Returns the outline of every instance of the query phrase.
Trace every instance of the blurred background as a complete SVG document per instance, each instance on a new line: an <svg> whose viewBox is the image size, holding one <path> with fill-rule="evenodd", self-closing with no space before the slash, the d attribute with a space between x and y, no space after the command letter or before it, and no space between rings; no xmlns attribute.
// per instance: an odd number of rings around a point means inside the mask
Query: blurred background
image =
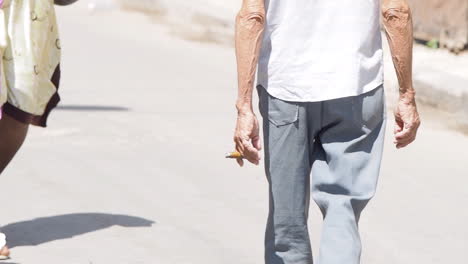
<svg viewBox="0 0 468 264"><path fill-rule="evenodd" d="M262 167L247 166L241 170L233 161L224 159L224 153L233 149L232 137L236 118L235 105L237 89L233 36L234 19L241 0L82 0L68 7L57 7L63 49L61 105L51 116L48 129L33 128L21 152L2 176L2 215L0 222L12 248L13 259L3 263L93 264L219 264L259 264L263 258L263 236L267 212L267 185ZM423 123L417 142L407 149L397 151L392 144L392 107L397 98L397 81L387 46L385 52L389 124L386 147L378 194L361 217L364 264L465 263L468 246L468 212L465 208L468 203L468 103L468 2L464 0L412 0L415 24L414 77ZM320 241L321 213L312 205L310 228L315 253Z"/></svg>

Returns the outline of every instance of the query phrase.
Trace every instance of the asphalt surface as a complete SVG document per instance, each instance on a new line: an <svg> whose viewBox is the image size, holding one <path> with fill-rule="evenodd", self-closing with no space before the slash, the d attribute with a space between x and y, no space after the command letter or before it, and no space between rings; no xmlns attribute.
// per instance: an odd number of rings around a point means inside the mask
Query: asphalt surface
<svg viewBox="0 0 468 264"><path fill-rule="evenodd" d="M62 35L63 59L62 105L52 115L47 129L33 128L21 152L3 175L0 196L2 207L0 221L12 250L12 259L1 263L46 264L262 264L263 248L263 235L267 209L267 187L262 167L248 166L240 170L233 161L223 159L223 154L232 149L232 135L235 119L234 105L236 94L235 59L232 47L185 40L163 25L157 24L143 16L116 11L90 16L81 4L74 8L59 8ZM390 122L378 195L363 214L360 226L364 243L363 264L465 263L468 232L468 189L468 137L443 125L443 121L424 109L422 116L424 122L417 142L408 149L397 151L392 145ZM310 229L315 252L319 244L321 217L318 208L312 207Z"/></svg>

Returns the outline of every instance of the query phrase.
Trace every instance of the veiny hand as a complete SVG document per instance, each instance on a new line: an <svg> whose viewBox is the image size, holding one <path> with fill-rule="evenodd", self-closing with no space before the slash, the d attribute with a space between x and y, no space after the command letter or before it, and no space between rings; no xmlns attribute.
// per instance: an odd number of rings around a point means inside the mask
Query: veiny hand
<svg viewBox="0 0 468 264"><path fill-rule="evenodd" d="M420 118L417 109L416 103L414 99L408 100L401 97L395 110L395 130L394 128L395 139L394 143L398 149L403 148L407 146L413 142L416 138L417 132L420 125Z"/></svg>
<svg viewBox="0 0 468 264"><path fill-rule="evenodd" d="M249 112L245 113L240 113L238 114L236 130L235 129L234 141L236 146L235 149L246 159L253 164L258 165L260 160L260 154L261 146L259 132L259 126L257 118L253 112ZM242 167L244 163L242 159L237 159L238 164Z"/></svg>

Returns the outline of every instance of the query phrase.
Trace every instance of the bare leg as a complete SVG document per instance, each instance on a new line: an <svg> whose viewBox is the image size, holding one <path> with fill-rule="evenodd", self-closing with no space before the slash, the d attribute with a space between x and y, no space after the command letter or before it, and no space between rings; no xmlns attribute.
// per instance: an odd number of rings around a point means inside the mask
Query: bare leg
<svg viewBox="0 0 468 264"><path fill-rule="evenodd" d="M1 233L0 234L0 248L1 246L0 253L0 260L4 260L9 259L10 253L9 249L6 245L6 238L5 234Z"/></svg>
<svg viewBox="0 0 468 264"><path fill-rule="evenodd" d="M10 252L9 248L5 245L4 247L0 249L0 260L8 259L10 256Z"/></svg>
<svg viewBox="0 0 468 264"><path fill-rule="evenodd" d="M0 174L1 174L13 158L19 149L22 145L26 137L29 125L20 122L5 114L0 121Z"/></svg>

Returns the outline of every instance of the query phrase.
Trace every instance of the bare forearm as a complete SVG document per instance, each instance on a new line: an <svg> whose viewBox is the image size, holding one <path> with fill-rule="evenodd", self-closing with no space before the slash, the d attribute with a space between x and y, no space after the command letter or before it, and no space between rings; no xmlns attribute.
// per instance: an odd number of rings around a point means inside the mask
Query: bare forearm
<svg viewBox="0 0 468 264"><path fill-rule="evenodd" d="M238 81L238 97L236 105L239 112L252 112L252 93L255 79L255 75L263 33L265 20L265 15L264 0L244 0L242 7L236 18L236 32L235 36L237 61Z"/></svg>
<svg viewBox="0 0 468 264"><path fill-rule="evenodd" d="M413 101L415 92L413 88L412 71L413 45L413 30L412 15L407 0L383 0L382 10L383 16L384 26L391 52L400 87L400 96Z"/></svg>

